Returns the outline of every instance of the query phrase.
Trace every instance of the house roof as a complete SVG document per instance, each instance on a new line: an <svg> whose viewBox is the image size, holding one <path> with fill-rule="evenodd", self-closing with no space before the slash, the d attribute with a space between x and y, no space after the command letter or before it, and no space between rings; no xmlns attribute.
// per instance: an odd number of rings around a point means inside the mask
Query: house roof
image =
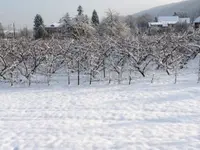
<svg viewBox="0 0 200 150"><path fill-rule="evenodd" d="M164 27L166 27L170 24L175 24L172 22L149 22L149 26L160 26L160 25Z"/></svg>
<svg viewBox="0 0 200 150"><path fill-rule="evenodd" d="M161 22L149 22L149 25L163 25L163 23Z"/></svg>
<svg viewBox="0 0 200 150"><path fill-rule="evenodd" d="M179 21L179 17L177 16L161 16L159 17L158 18L158 22L172 23L173 24L177 23Z"/></svg>
<svg viewBox="0 0 200 150"><path fill-rule="evenodd" d="M47 27L54 28L61 27L63 25L60 23L54 22L56 23L53 23L49 25L45 26Z"/></svg>
<svg viewBox="0 0 200 150"><path fill-rule="evenodd" d="M160 26L167 27L169 25L174 25L178 23L188 23L189 25L190 21L190 18L179 18L179 16L162 16L158 17L158 22L149 22L149 26L157 26L162 25ZM200 22L200 18L199 16L199 20Z"/></svg>
<svg viewBox="0 0 200 150"><path fill-rule="evenodd" d="M14 33L19 33L19 30L14 30L16 31L10 30L4 30L5 35L6 34L10 34L16 32Z"/></svg>
<svg viewBox="0 0 200 150"><path fill-rule="evenodd" d="M194 23L200 23L200 15L199 17L195 19Z"/></svg>

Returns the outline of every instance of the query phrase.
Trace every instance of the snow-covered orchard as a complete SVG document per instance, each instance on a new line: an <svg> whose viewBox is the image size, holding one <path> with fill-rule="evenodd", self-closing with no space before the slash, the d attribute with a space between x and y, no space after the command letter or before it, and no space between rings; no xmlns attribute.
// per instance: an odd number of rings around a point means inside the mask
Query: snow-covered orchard
<svg viewBox="0 0 200 150"><path fill-rule="evenodd" d="M200 78L200 59L199 55L200 49L200 33L198 30L194 31L178 32L168 32L159 34L151 35L144 33L132 34L128 27L120 23L111 13L97 29L94 27L89 27L85 24L76 24L74 28L74 37L55 38L54 35L50 38L35 40L27 38L0 39L0 149L5 150L30 150L28 149L43 150L51 149L62 150L70 149L77 150L95 150L99 149L113 150L117 149L132 150L196 150L200 149L200 90L199 86ZM102 34L97 34L96 30L100 30Z"/></svg>

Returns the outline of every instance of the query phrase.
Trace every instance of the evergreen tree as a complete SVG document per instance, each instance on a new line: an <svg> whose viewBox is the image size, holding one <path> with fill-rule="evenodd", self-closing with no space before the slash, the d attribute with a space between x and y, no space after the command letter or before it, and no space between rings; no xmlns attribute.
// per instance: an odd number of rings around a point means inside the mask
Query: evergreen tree
<svg viewBox="0 0 200 150"><path fill-rule="evenodd" d="M158 22L158 17L155 17L155 22Z"/></svg>
<svg viewBox="0 0 200 150"><path fill-rule="evenodd" d="M97 13L96 10L94 10L92 16L92 24L96 26L100 25L99 24L99 18Z"/></svg>
<svg viewBox="0 0 200 150"><path fill-rule="evenodd" d="M44 37L46 33L44 26L42 17L40 17L42 16L38 14L35 16L34 23L34 35L35 39L38 39Z"/></svg>
<svg viewBox="0 0 200 150"><path fill-rule="evenodd" d="M77 10L78 12L79 17L80 16L83 15L83 9L81 5L80 5Z"/></svg>
<svg viewBox="0 0 200 150"><path fill-rule="evenodd" d="M178 16L177 13L178 12L174 12L173 16Z"/></svg>

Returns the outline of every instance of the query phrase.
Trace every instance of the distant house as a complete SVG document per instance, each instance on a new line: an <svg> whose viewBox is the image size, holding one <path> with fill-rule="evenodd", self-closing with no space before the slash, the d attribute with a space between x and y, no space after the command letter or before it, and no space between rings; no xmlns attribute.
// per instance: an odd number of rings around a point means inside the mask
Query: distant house
<svg viewBox="0 0 200 150"><path fill-rule="evenodd" d="M50 34L61 32L61 30L63 26L61 23L55 23L45 26L45 30Z"/></svg>
<svg viewBox="0 0 200 150"><path fill-rule="evenodd" d="M199 17L195 19L194 24L195 29L196 29L200 28L200 15Z"/></svg>
<svg viewBox="0 0 200 150"><path fill-rule="evenodd" d="M45 26L45 29L48 33L50 35L54 34L55 35L59 35L60 37L64 35L65 33L65 35L69 34L72 29L72 25L70 21L70 24L66 24L63 22L64 23L60 22L62 23L54 23L47 26Z"/></svg>
<svg viewBox="0 0 200 150"><path fill-rule="evenodd" d="M177 24L180 23L185 23L190 24L190 18L179 18L179 16L161 16L157 18L157 22L149 22L149 27L172 27Z"/></svg>
<svg viewBox="0 0 200 150"><path fill-rule="evenodd" d="M5 38L14 38L18 37L20 32L17 30L16 31L10 30L4 30Z"/></svg>
<svg viewBox="0 0 200 150"><path fill-rule="evenodd" d="M164 23L163 24L163 25L168 26L172 26L179 22L179 17L177 16L161 16L159 17L158 18L158 22Z"/></svg>

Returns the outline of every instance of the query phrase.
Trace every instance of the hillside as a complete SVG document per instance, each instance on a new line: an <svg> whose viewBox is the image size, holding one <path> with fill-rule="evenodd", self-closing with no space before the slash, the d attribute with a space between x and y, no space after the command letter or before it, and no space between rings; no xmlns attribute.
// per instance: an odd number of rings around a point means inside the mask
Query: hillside
<svg viewBox="0 0 200 150"><path fill-rule="evenodd" d="M133 14L136 16L144 14L149 14L154 17L162 15L173 15L175 11L176 12L182 12L187 13L187 14L192 20L200 15L200 0L184 0L184 1L176 3L169 4L156 7L152 8L148 10L142 11L136 14Z"/></svg>

